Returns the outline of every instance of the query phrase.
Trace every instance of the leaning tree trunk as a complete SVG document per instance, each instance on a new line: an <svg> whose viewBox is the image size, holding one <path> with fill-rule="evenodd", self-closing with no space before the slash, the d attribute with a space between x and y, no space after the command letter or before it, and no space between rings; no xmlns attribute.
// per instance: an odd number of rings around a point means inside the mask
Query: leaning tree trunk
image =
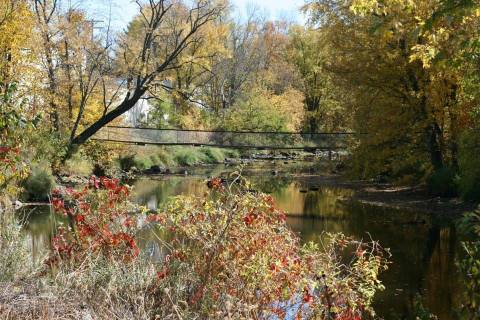
<svg viewBox="0 0 480 320"><path fill-rule="evenodd" d="M103 116L95 122L74 138L70 142L64 161L70 158L73 154L79 145L84 143L94 135L102 128L134 107L135 105L141 98L146 91L145 87L140 89L136 90L132 96L127 96L123 102L113 110Z"/></svg>

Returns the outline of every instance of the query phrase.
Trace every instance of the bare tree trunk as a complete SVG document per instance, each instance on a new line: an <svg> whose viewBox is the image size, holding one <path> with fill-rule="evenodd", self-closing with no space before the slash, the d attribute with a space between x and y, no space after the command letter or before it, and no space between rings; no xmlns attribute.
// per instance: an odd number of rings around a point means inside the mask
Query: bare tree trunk
<svg viewBox="0 0 480 320"><path fill-rule="evenodd" d="M444 166L443 154L441 146L441 135L442 133L440 128L436 122L431 124L430 130L429 149L432 167L437 171L443 168Z"/></svg>
<svg viewBox="0 0 480 320"><path fill-rule="evenodd" d="M100 129L109 124L109 123L134 107L135 105L142 97L147 90L144 88L135 91L131 97L127 96L123 102L117 107L103 116L77 136L71 140L68 150L67 154L67 158L71 156L71 152L75 149L76 146L84 143L90 138L97 133Z"/></svg>

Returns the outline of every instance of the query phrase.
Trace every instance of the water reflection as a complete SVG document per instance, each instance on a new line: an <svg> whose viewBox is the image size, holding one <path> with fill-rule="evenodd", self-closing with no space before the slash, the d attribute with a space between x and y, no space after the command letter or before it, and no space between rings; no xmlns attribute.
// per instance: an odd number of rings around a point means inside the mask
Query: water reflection
<svg viewBox="0 0 480 320"><path fill-rule="evenodd" d="M423 306L442 319L455 319L453 311L458 304L461 291L454 262L459 246L455 229L450 223L432 220L428 215L369 207L347 201L353 191L332 187L319 187L320 181L266 176L252 176L252 188L273 195L279 207L289 213L288 223L294 231L299 233L304 241L319 241L322 232L340 232L367 240L371 238L379 241L385 247L390 249L393 256L390 269L381 276L387 290L378 294L375 305L379 315L387 319L414 319L420 296ZM169 197L177 195L204 195L207 191L204 177L172 177L153 180L148 178L135 182L133 200L152 209L160 208ZM26 228L30 238L33 252L48 243L56 222L47 211L32 216ZM158 259L161 254L159 249L157 235L149 229L144 229L140 236L142 248L154 259Z"/></svg>
<svg viewBox="0 0 480 320"><path fill-rule="evenodd" d="M46 206L39 206L41 207L25 208L19 218L24 225L24 232L28 235L27 238L28 244L31 251L33 260L37 262L41 260L46 252L46 250L51 242L55 227L56 222L54 221L56 217L52 214L51 215L50 207Z"/></svg>

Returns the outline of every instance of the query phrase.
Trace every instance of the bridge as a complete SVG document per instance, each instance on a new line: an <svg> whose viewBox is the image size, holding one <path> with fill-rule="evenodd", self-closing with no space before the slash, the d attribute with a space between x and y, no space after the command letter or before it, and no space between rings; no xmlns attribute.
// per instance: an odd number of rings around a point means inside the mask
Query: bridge
<svg viewBox="0 0 480 320"><path fill-rule="evenodd" d="M129 127L115 126L109 126L101 129L94 135L93 140L142 145L152 145L167 146L171 145L206 146L225 148L242 149L266 149L289 150L323 150L327 151L340 150L345 150L355 138L356 133L313 133L291 132L264 132L242 131L214 131L192 130L162 129Z"/></svg>

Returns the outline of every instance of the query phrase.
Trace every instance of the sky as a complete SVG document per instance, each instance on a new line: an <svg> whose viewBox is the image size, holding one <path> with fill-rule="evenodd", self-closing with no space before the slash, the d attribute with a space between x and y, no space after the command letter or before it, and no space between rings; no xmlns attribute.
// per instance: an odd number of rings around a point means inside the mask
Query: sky
<svg viewBox="0 0 480 320"><path fill-rule="evenodd" d="M234 15L246 17L247 9L252 5L261 9L265 16L271 19L286 19L293 22L301 22L305 19L298 9L304 4L305 0L230 0L234 6ZM137 5L131 0L87 0L82 2L82 7L86 4L93 19L107 21L109 16L109 7L108 3L112 2L112 24L115 29L120 30L124 29L128 23L138 11Z"/></svg>
<svg viewBox="0 0 480 320"><path fill-rule="evenodd" d="M234 9L241 13L239 14L246 15L246 8L252 5L257 6L261 9L266 13L267 17L274 19L284 18L298 22L302 20L302 16L299 10L301 6L305 3L305 0L233 0L232 3L236 8Z"/></svg>

